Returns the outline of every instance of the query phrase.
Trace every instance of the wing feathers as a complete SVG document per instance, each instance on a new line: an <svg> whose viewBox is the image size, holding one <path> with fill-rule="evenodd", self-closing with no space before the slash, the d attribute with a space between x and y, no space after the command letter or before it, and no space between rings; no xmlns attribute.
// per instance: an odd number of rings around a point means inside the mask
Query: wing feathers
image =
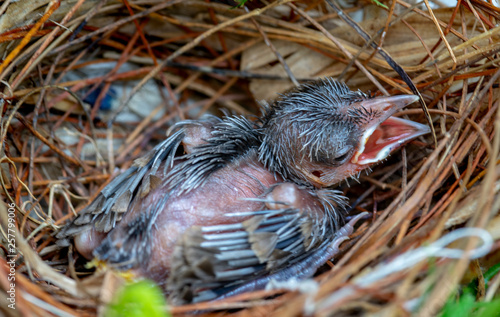
<svg viewBox="0 0 500 317"><path fill-rule="evenodd" d="M105 187L94 201L79 213L78 217L74 219L72 223L62 228L56 235L59 240L63 242L69 238L79 233L92 228L100 232L108 232L115 227L129 208L130 204L137 194L144 196L162 182L155 174L163 161L166 166L172 166L176 151L182 140L184 133L182 128L158 145L147 155L139 159L135 160L133 165L127 170L119 175Z"/></svg>
<svg viewBox="0 0 500 317"><path fill-rule="evenodd" d="M280 210L266 210L242 213L242 217L251 217L242 223L225 225L194 227L185 232L176 247L172 261L172 271L167 282L167 288L171 293L171 300L177 304L207 300L213 299L236 288L263 277L269 273L286 268L309 255L313 251L306 251L305 241L310 238L302 231L302 227L314 227L314 224L306 225L317 220L295 209L282 209ZM227 217L238 217L233 212ZM324 241L317 239L316 244Z"/></svg>

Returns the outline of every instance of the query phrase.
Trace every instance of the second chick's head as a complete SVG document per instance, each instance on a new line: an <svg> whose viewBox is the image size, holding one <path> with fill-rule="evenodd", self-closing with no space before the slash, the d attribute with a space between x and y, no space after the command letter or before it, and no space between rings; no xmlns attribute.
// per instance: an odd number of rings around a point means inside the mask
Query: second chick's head
<svg viewBox="0 0 500 317"><path fill-rule="evenodd" d="M418 100L416 95L403 95L373 98L363 92L350 90L345 84L326 78L299 87L287 92L268 107L262 119L263 140L259 149L259 158L269 169L278 173L284 178L301 184L318 188L329 187L385 158L393 151L409 141L430 131L428 126L411 121L390 116L405 106Z"/></svg>

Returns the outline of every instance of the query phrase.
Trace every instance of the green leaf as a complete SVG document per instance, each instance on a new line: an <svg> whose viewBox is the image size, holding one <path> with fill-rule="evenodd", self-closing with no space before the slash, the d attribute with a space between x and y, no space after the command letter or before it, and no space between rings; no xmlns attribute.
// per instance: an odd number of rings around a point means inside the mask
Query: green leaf
<svg viewBox="0 0 500 317"><path fill-rule="evenodd" d="M489 302L481 302L476 304L478 308L475 314L474 313L474 317L496 317L500 315L500 299L496 299Z"/></svg>
<svg viewBox="0 0 500 317"><path fill-rule="evenodd" d="M245 5L248 0L236 0L235 2L238 4L232 8L242 8L244 5L245 7Z"/></svg>
<svg viewBox="0 0 500 317"><path fill-rule="evenodd" d="M377 0L371 0L372 2L378 6L388 10L389 9L388 6L382 3Z"/></svg>
<svg viewBox="0 0 500 317"><path fill-rule="evenodd" d="M488 269L488 270L484 275L485 281L487 282L492 278L498 273L500 272L500 263L497 263Z"/></svg>
<svg viewBox="0 0 500 317"><path fill-rule="evenodd" d="M471 293L466 293L457 299L454 295L448 300L443 308L442 312L441 317L466 317L471 316L470 312L474 309L475 303L475 298Z"/></svg>
<svg viewBox="0 0 500 317"><path fill-rule="evenodd" d="M105 316L116 317L122 316L135 317L149 316L152 317L169 317L172 315L167 312L167 307L164 295L159 287L151 281L147 280L144 280L126 285L116 293L112 304L109 305L106 312Z"/></svg>

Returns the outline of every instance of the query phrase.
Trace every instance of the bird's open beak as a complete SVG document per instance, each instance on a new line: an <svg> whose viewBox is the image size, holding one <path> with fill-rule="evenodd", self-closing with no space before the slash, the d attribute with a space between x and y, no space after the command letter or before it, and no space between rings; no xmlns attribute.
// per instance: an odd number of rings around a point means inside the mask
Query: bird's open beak
<svg viewBox="0 0 500 317"><path fill-rule="evenodd" d="M414 95L397 95L399 96L381 97L363 101L361 105L368 110L376 111L382 114L375 120L367 122L363 128L364 132L360 141L360 145L351 159L351 163L358 165L369 165L380 161L387 157L390 153L404 144L420 136L430 132L429 126L407 120L390 116L405 106L418 100L418 97Z"/></svg>

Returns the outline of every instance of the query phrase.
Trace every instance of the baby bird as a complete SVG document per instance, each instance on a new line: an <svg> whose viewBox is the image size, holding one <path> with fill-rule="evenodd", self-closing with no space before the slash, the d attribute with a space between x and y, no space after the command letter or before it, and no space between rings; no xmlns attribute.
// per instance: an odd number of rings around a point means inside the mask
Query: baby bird
<svg viewBox="0 0 500 317"><path fill-rule="evenodd" d="M61 245L67 244L72 237L78 252L89 259L94 257L119 270L132 270L137 274L154 280L164 287L173 304L206 301L264 287L272 279L305 278L313 275L315 270L338 252L337 246L351 233L356 217L344 226L346 201L341 192L330 187L385 158L393 151L412 139L429 132L428 127L408 120L392 117L395 112L419 98L412 95L373 98L359 91L352 91L344 84L328 78L302 85L282 95L269 105L264 105L264 115L255 122L238 115L194 121L188 120L176 124L170 136L106 186L95 200L56 235Z"/></svg>

